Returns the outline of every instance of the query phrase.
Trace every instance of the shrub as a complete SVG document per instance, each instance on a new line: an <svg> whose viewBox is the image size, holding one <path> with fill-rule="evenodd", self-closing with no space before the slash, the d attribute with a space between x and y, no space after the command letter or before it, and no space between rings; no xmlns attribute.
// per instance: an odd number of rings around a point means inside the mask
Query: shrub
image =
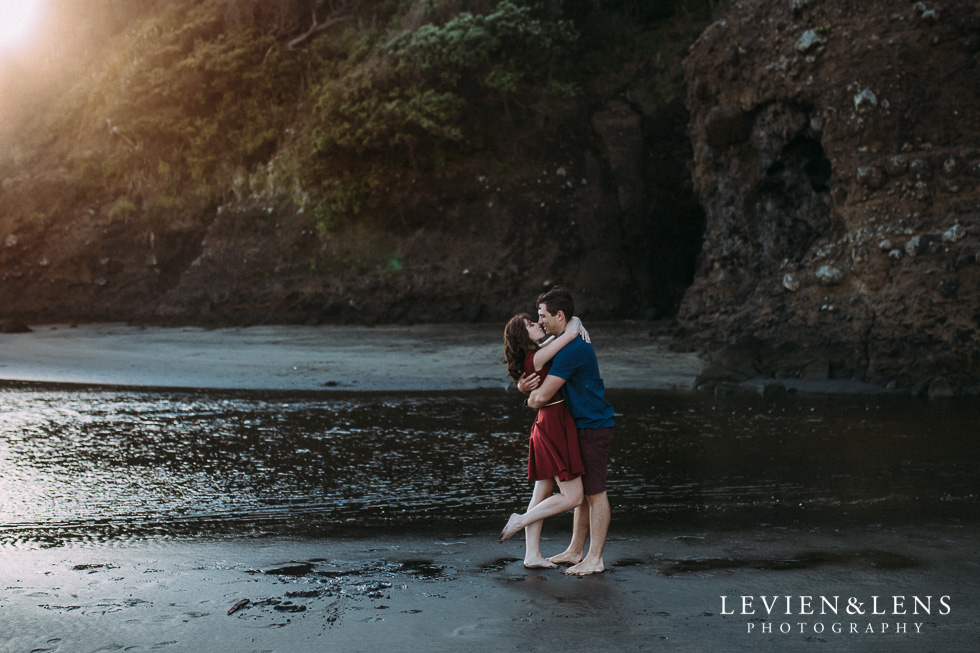
<svg viewBox="0 0 980 653"><path fill-rule="evenodd" d="M468 119L476 115L494 125L499 118L512 119L513 106L529 107L534 104L543 82L554 74L558 57L578 36L569 22L562 19L556 5L543 1L520 4L504 0L485 16L464 12L440 26L428 23L413 31L404 29L388 41L377 46L367 58L354 63L346 74L320 81L313 130L317 153L328 156L342 148L364 155L394 149L410 161L415 161L422 143L452 143L464 138L464 125L482 121Z"/></svg>
<svg viewBox="0 0 980 653"><path fill-rule="evenodd" d="M108 212L108 216L112 221L121 220L127 223L137 209L136 204L127 198L120 198L113 203Z"/></svg>

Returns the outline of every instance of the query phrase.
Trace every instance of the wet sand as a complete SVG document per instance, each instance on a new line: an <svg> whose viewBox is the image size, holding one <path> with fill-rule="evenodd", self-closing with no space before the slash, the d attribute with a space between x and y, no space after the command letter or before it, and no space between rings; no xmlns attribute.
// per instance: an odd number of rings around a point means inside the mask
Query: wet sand
<svg viewBox="0 0 980 653"><path fill-rule="evenodd" d="M490 533L402 535L306 540L164 541L3 552L0 650L7 651L409 651L843 651L975 651L980 583L977 576L976 529L894 531L872 527L859 532L759 531L715 533L694 532L614 534L606 551L610 569L601 575L573 579L553 570L525 570L521 564L522 542L495 543ZM761 597L793 596L788 617L784 598L768 617ZM821 596L838 599L838 614L820 614ZM799 616L800 596L812 596L815 615ZM743 596L752 596L755 615L741 615ZM893 596L901 596L904 615L896 615ZM888 615L872 615L874 596ZM846 612L853 597L865 614ZM927 615L913 597L932 606ZM544 544L553 549L562 544L551 539Z"/></svg>
<svg viewBox="0 0 980 653"><path fill-rule="evenodd" d="M280 390L445 390L505 388L509 385L503 360L502 327L491 325L463 325L351 327L266 326L235 329L164 328L104 324L73 327L65 325L34 326L32 333L0 334L0 380L10 380L127 386ZM688 389L704 364L695 354L669 352L669 339L649 337L649 323L609 323L590 328L607 387L619 389Z"/></svg>
<svg viewBox="0 0 980 653"><path fill-rule="evenodd" d="M838 530L808 526L655 531L618 529L614 516L604 575L569 578L555 570L524 570L522 537L498 544L494 532L442 533L373 533L313 539L280 538L172 539L76 543L50 548L10 546L0 550L0 651L366 651L438 651L555 650L580 651L975 651L980 629L980 558L976 544L980 531L973 517L960 523L855 526ZM90 327L43 327L30 334L0 335L0 379L137 386L306 390L425 390L505 387L496 329L480 327L260 328L235 330L153 329L105 325ZM641 325L620 325L593 333L605 377L610 388L687 389L702 363L692 354L672 354ZM561 550L569 520L561 516L546 524L546 552ZM762 597L793 596L790 615L785 614L785 598L771 616L765 613ZM839 614L819 614L820 597L840 597ZM913 614L914 597L931 602L931 614ZM817 614L803 616L800 596L811 597ZM751 597L753 614L742 614L744 596ZM871 614L875 599L887 614Z"/></svg>

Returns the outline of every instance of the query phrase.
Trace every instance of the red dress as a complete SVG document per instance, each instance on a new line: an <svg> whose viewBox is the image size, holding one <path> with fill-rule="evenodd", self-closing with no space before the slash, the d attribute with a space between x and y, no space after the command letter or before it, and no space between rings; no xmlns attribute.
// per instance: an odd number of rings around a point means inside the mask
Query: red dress
<svg viewBox="0 0 980 653"><path fill-rule="evenodd" d="M528 469L528 477L533 481L557 477L562 481L567 481L584 474L584 468L580 453L577 428L573 419L559 393L538 411L535 422L532 427L529 444ZM525 373L530 374L535 372L532 351L525 360ZM550 368L550 362L541 371L537 372L543 381Z"/></svg>

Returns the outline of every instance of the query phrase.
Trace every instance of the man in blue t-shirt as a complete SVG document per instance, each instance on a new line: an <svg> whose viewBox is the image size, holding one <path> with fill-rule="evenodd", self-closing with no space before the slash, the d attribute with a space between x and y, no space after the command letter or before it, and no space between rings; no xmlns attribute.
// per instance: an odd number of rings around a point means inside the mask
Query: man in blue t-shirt
<svg viewBox="0 0 980 653"><path fill-rule="evenodd" d="M604 571L603 555L611 514L606 488L608 454L615 424L613 408L605 398L605 391L596 356L591 345L579 337L555 354L549 374L529 396L527 405L537 410L560 390L578 429L580 449L585 471L583 482L585 500L581 506L575 509L572 539L566 551L548 559L553 562L574 564L564 573L572 575L586 575ZM539 296L537 303L539 320L547 335L559 335L564 331L568 319L574 315L574 305L570 292L561 288L555 288ZM588 555L584 557L586 536L590 538Z"/></svg>

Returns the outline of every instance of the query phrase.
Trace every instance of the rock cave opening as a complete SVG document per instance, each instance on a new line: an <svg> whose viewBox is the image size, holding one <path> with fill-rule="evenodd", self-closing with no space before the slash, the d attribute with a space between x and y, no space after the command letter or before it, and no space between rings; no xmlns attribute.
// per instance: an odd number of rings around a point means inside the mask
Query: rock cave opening
<svg viewBox="0 0 980 653"><path fill-rule="evenodd" d="M789 167L801 170L809 181L814 192L821 193L829 191L829 182L833 173L831 164L818 140L807 136L797 136L786 145L783 151L784 159Z"/></svg>
<svg viewBox="0 0 980 653"><path fill-rule="evenodd" d="M634 225L632 232L627 234L623 254L634 283L623 301L625 310L622 316L632 319L664 319L676 316L685 293L694 281L705 232L706 216L690 183L677 178L668 184L648 187L651 201Z"/></svg>
<svg viewBox="0 0 980 653"><path fill-rule="evenodd" d="M706 230L706 215L695 190L689 163L693 158L693 148L686 130L691 117L683 103L675 102L643 120L644 146L648 154L644 167L646 205L632 232L628 234L624 251L635 279L632 299L625 304L633 304L636 311L626 317L662 319L677 315L685 293L694 282Z"/></svg>
<svg viewBox="0 0 980 653"><path fill-rule="evenodd" d="M746 216L755 216L749 222L757 252L753 257L763 269L773 269L786 259L799 260L809 249L815 240L825 234L829 226L829 204L826 200L833 172L831 164L818 140L806 135L798 134L786 143L758 180L753 191L746 192L742 206Z"/></svg>

